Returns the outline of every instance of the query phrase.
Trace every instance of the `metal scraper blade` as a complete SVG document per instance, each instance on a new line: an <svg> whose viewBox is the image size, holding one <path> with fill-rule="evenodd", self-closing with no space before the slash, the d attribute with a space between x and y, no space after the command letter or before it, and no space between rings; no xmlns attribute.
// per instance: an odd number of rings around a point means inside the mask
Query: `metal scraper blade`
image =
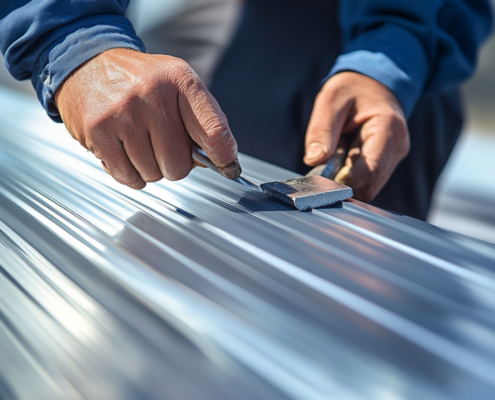
<svg viewBox="0 0 495 400"><path fill-rule="evenodd" d="M299 210L304 211L310 209L331 205L344 200L353 196L353 192L351 188L328 179L321 176L307 176L287 180L264 183L260 185L261 189L268 194L295 206Z"/></svg>
<svg viewBox="0 0 495 400"><path fill-rule="evenodd" d="M260 191L291 204L301 211L330 205L346 199L352 197L353 193L350 187L335 182L322 176L307 176L281 181L264 183L259 186L255 184L244 177L240 176L232 180L253 190ZM221 173L203 150L193 146L192 153L194 160L221 175Z"/></svg>

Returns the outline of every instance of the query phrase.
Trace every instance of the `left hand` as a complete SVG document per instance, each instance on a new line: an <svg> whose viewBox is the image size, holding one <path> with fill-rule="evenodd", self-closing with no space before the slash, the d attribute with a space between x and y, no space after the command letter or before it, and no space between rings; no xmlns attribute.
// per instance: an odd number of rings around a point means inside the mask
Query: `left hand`
<svg viewBox="0 0 495 400"><path fill-rule="evenodd" d="M326 162L338 146L347 142L349 150L345 165L336 176L335 181L345 184L353 188L355 198L364 201L370 201L378 194L402 159L408 154L410 146L409 135L405 116L398 100L390 90L376 80L355 72L342 72L330 78L324 85L316 99L306 135L306 154L303 162L310 166L315 166Z"/></svg>

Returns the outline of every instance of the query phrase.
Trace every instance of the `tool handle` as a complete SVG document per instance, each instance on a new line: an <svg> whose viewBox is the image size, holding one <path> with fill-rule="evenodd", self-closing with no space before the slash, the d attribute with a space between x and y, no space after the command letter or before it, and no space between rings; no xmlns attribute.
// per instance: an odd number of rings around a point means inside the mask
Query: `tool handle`
<svg viewBox="0 0 495 400"><path fill-rule="evenodd" d="M196 147L192 146L192 156L195 161L203 165L217 173L223 176L212 161L211 161L207 155L203 150Z"/></svg>
<svg viewBox="0 0 495 400"><path fill-rule="evenodd" d="M339 147L325 164L322 164L312 169L306 176L322 176L329 179L333 180L339 171L344 165L347 154L346 148Z"/></svg>

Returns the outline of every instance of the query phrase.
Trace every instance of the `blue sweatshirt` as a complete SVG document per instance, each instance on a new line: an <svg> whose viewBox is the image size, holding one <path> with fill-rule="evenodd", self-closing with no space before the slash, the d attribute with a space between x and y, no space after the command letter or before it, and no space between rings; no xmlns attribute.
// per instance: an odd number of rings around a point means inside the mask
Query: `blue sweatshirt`
<svg viewBox="0 0 495 400"><path fill-rule="evenodd" d="M374 78L392 90L400 101L407 116L411 113L417 101L422 94L442 91L454 87L474 73L479 46L491 31L492 17L489 0L341 0L340 9L341 28L343 33L344 53L339 57L328 77L342 71L355 71ZM0 48L5 58L5 64L13 77L20 80L31 79L40 101L50 117L56 121L62 121L54 102L54 95L60 85L71 72L86 61L106 50L113 48L129 48L145 52L144 46L124 14L130 0L5 0L0 3Z"/></svg>

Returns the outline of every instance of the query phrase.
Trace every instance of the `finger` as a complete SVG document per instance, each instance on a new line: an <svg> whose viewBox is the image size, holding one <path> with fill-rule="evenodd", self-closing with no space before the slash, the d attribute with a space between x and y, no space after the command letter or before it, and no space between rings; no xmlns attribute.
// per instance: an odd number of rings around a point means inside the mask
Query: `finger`
<svg viewBox="0 0 495 400"><path fill-rule="evenodd" d="M217 102L204 85L194 71L190 70L182 79L178 101L180 113L185 127L188 133L191 137L208 155L212 161L223 175L230 179L234 179L240 176L242 171L239 163L237 159L237 144L232 134L228 125L227 119Z"/></svg>
<svg viewBox="0 0 495 400"><path fill-rule="evenodd" d="M353 103L344 96L339 96L333 91L323 89L317 97L312 113L306 135L306 153L303 161L310 166L314 166L326 162L334 152L338 143L343 129L352 108Z"/></svg>
<svg viewBox="0 0 495 400"><path fill-rule="evenodd" d="M130 161L124 149L122 142L116 139L115 141L91 147L91 151L101 160L107 172L118 182L134 189L140 189L145 188L146 184L141 177Z"/></svg>
<svg viewBox="0 0 495 400"><path fill-rule="evenodd" d="M169 180L173 181L182 179L188 175L194 165L191 150L191 139L182 121L175 98L167 99L172 94L164 94L163 103L159 110L156 111L155 116L150 124L150 136L155 156L162 174Z"/></svg>
<svg viewBox="0 0 495 400"><path fill-rule="evenodd" d="M371 201L378 193L388 180L398 164L405 156L409 149L409 143L407 127L403 119L392 116L378 116L372 118L363 125L348 154L345 165L336 176L335 181L345 184L353 188L355 198L364 201Z"/></svg>
<svg viewBox="0 0 495 400"><path fill-rule="evenodd" d="M130 127L121 134L121 138L124 149L130 161L144 182L155 182L160 180L163 176L155 156L150 138L150 134L143 130L147 126L141 123L139 128L135 127Z"/></svg>

